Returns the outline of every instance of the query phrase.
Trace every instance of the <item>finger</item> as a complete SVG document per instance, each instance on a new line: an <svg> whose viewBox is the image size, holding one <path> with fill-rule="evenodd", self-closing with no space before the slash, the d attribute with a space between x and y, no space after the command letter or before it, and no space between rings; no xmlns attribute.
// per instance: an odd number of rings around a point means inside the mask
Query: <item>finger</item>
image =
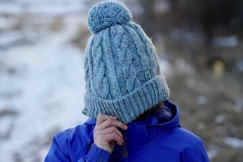
<svg viewBox="0 0 243 162"><path fill-rule="evenodd" d="M96 125L99 125L105 121L105 120L110 119L116 119L116 117L103 114L99 113L96 121Z"/></svg>
<svg viewBox="0 0 243 162"><path fill-rule="evenodd" d="M95 130L94 134L96 135L94 136L106 136L108 134L112 134L113 133L117 134L122 141L123 144L124 141L123 136L121 132L115 127L108 127L108 128L101 130Z"/></svg>
<svg viewBox="0 0 243 162"><path fill-rule="evenodd" d="M119 136L115 133L111 133L106 135L102 138L106 141L115 141L118 145L122 145L124 143L123 138L119 138L121 137Z"/></svg>
<svg viewBox="0 0 243 162"><path fill-rule="evenodd" d="M101 123L101 124L97 126L97 129L103 129L114 126L115 127L120 128L124 130L128 129L127 128L127 126L120 121L117 121L119 120L108 118L110 119L107 119Z"/></svg>

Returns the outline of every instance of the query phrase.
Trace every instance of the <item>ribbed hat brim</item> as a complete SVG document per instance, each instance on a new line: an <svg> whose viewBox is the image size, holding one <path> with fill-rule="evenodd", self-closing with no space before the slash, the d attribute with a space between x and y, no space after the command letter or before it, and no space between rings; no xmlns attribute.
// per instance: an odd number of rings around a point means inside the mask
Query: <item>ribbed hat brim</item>
<svg viewBox="0 0 243 162"><path fill-rule="evenodd" d="M135 119L149 109L160 102L163 101L167 100L169 96L169 90L165 80L163 76L161 75L157 75L159 76L154 77L144 84L125 96L119 99L111 100L104 99L95 97L90 94L86 94L85 97L85 103L86 107L83 110L83 114L87 115L91 117L97 118L98 114L101 113L108 115L112 115L115 116L121 121L126 124L130 122Z"/></svg>

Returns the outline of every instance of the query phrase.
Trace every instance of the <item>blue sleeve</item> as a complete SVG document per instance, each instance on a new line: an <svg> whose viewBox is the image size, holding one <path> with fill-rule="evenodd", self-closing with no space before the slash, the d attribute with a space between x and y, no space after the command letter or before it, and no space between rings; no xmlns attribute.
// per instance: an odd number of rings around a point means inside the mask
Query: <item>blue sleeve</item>
<svg viewBox="0 0 243 162"><path fill-rule="evenodd" d="M87 155L86 161L89 162L107 162L109 161L110 153L104 150L99 148L94 144L93 144Z"/></svg>
<svg viewBox="0 0 243 162"><path fill-rule="evenodd" d="M69 156L67 156L69 155L65 153L64 150L61 149L64 148L60 146L57 141L56 137L54 137L50 148L48 153L46 157L45 158L44 162L71 162L71 160Z"/></svg>
<svg viewBox="0 0 243 162"><path fill-rule="evenodd" d="M182 161L185 162L210 162L203 144L201 140L198 140L195 144L195 145L190 147L190 146L186 148L183 152L182 157Z"/></svg>
<svg viewBox="0 0 243 162"><path fill-rule="evenodd" d="M50 149L46 157L45 158L44 162L70 162L72 161L70 153L69 154L70 150L68 150L69 147L64 143L58 143L58 139L56 135L53 139ZM91 147L87 154L82 157L81 156L78 160L78 162L107 162L109 161L110 153L97 147L94 143Z"/></svg>

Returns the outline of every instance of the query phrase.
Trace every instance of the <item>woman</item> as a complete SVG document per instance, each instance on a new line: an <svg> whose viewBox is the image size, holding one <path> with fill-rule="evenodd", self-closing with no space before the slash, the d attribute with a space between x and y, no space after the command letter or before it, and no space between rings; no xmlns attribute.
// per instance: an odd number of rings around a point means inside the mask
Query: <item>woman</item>
<svg viewBox="0 0 243 162"><path fill-rule="evenodd" d="M209 160L202 142L199 137L180 126L179 121L179 108L168 100L169 92L166 81L160 71L154 45L144 32L140 26L132 21L132 16L130 12L123 4L113 1L105 1L97 4L90 10L88 18L88 25L90 30L93 34L90 39L86 47L85 70L86 89L84 114L90 117L84 124L64 131L57 134L54 138L50 149L45 159L46 162L60 161L65 162L82 162L86 161L95 162L106 162L110 161L119 162L127 161L136 162L159 162L163 161L170 162L208 162Z"/></svg>

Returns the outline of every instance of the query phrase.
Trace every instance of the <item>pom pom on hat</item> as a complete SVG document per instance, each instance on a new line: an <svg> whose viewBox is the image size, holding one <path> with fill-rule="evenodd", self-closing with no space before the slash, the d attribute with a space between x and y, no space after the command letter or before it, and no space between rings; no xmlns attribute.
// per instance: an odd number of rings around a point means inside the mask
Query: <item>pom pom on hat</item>
<svg viewBox="0 0 243 162"><path fill-rule="evenodd" d="M112 1L107 1L99 3L92 8L89 13L88 20L88 25L90 30L95 34L102 30L110 27L116 24L121 24L119 25L126 24L132 19L132 16L129 10L122 4L118 2Z"/></svg>

